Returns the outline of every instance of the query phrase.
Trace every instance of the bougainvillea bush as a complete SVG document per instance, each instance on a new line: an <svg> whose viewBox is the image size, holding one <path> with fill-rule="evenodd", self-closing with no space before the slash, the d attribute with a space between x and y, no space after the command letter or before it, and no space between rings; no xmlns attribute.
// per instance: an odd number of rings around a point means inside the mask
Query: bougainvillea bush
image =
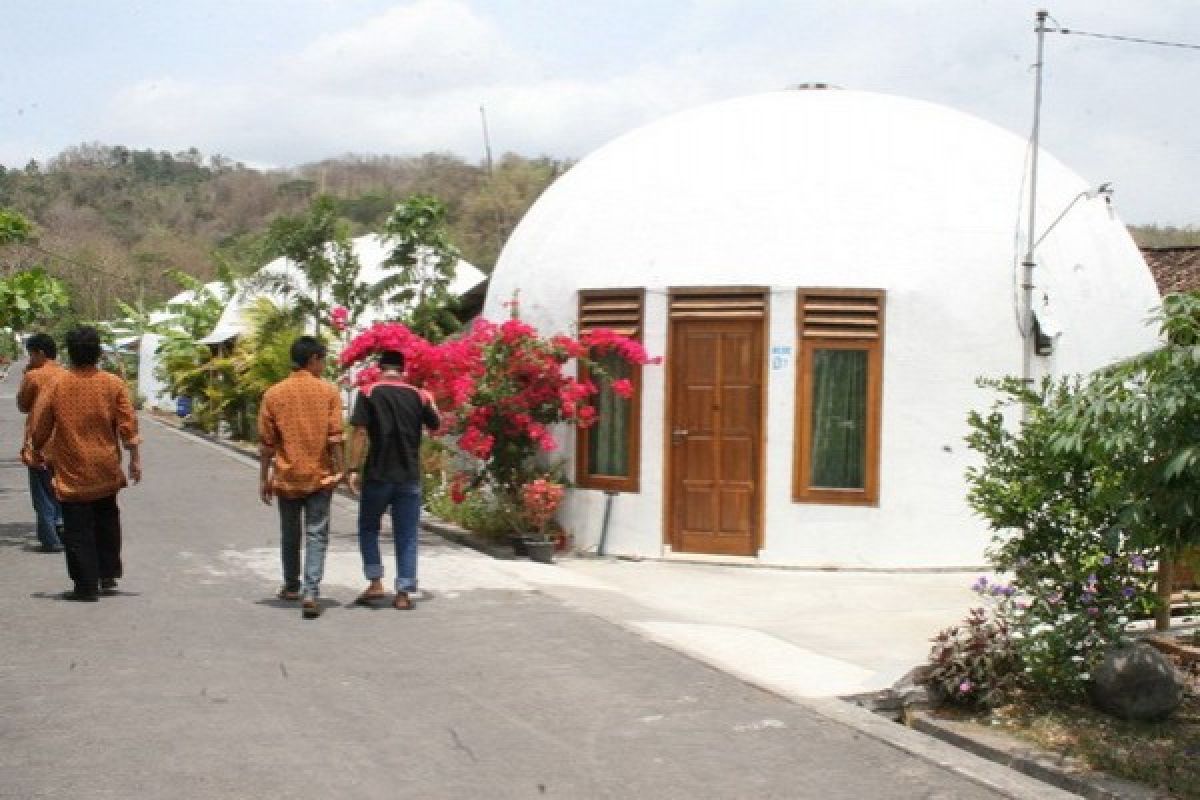
<svg viewBox="0 0 1200 800"><path fill-rule="evenodd" d="M595 381L609 381L609 375L593 360L613 354L633 365L656 363L636 341L606 329L593 330L576 337L560 334L544 337L534 327L515 316L499 324L478 318L461 336L434 345L399 323L379 323L353 338L342 352L339 362L359 387L377 380L378 370L370 359L383 350L398 350L406 355L405 379L431 392L443 414L443 425L438 435L450 438L474 465L451 480L450 492L457 499L486 483L491 491L519 511L521 488L546 471L538 466L538 456L557 449L552 427L564 424L584 428L597 423L596 410L589 401L600 390ZM629 380L612 380L611 389L620 396L629 397L633 390ZM580 380L567 367L572 360L582 364L591 378Z"/></svg>

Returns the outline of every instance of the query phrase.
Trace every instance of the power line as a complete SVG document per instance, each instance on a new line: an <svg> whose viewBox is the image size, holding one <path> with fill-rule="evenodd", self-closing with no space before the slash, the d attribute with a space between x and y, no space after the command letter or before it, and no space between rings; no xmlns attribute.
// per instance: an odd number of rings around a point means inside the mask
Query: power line
<svg viewBox="0 0 1200 800"><path fill-rule="evenodd" d="M1054 32L1063 34L1076 35L1094 38L1132 43L1196 50L1200 50L1200 45L1194 44L1149 39L1120 35L1098 33L1059 27L1057 28L1046 28L1046 32Z"/></svg>

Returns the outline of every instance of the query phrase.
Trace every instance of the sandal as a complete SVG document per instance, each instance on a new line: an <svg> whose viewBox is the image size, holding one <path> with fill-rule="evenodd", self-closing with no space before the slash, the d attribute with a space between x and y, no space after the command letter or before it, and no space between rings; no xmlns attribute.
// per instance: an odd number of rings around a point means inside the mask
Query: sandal
<svg viewBox="0 0 1200 800"><path fill-rule="evenodd" d="M387 593L381 592L371 592L368 590L363 592L353 601L355 605L369 607L373 607L376 601L384 599Z"/></svg>
<svg viewBox="0 0 1200 800"><path fill-rule="evenodd" d="M409 611L414 609L414 604L407 592L397 592L392 603L393 608L397 610Z"/></svg>

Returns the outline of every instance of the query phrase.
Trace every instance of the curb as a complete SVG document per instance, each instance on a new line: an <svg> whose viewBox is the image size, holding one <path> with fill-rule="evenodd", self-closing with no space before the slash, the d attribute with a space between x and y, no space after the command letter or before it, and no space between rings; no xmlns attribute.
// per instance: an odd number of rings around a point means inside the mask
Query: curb
<svg viewBox="0 0 1200 800"><path fill-rule="evenodd" d="M987 729L973 723L941 718L928 711L907 711L908 725L915 730L1054 786L1092 800L1153 800L1167 796L1151 788L1091 770L1077 759L1038 749L1005 733Z"/></svg>
<svg viewBox="0 0 1200 800"><path fill-rule="evenodd" d="M510 549L506 549L483 540L480 536L473 534L465 529L442 520L429 514L422 512L420 523L421 528L454 543L477 551L498 560L505 560L512 561L516 559Z"/></svg>

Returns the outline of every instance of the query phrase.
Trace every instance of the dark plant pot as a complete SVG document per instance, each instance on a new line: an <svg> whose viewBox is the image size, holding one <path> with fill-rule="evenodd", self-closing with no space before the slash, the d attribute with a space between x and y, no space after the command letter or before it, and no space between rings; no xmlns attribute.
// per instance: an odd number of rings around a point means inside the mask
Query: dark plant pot
<svg viewBox="0 0 1200 800"><path fill-rule="evenodd" d="M527 548L527 539L524 535L510 534L509 541L512 547L515 556L528 556L529 552Z"/></svg>
<svg viewBox="0 0 1200 800"><path fill-rule="evenodd" d="M554 562L554 541L530 540L526 540L526 546L530 559L536 562L549 564Z"/></svg>

